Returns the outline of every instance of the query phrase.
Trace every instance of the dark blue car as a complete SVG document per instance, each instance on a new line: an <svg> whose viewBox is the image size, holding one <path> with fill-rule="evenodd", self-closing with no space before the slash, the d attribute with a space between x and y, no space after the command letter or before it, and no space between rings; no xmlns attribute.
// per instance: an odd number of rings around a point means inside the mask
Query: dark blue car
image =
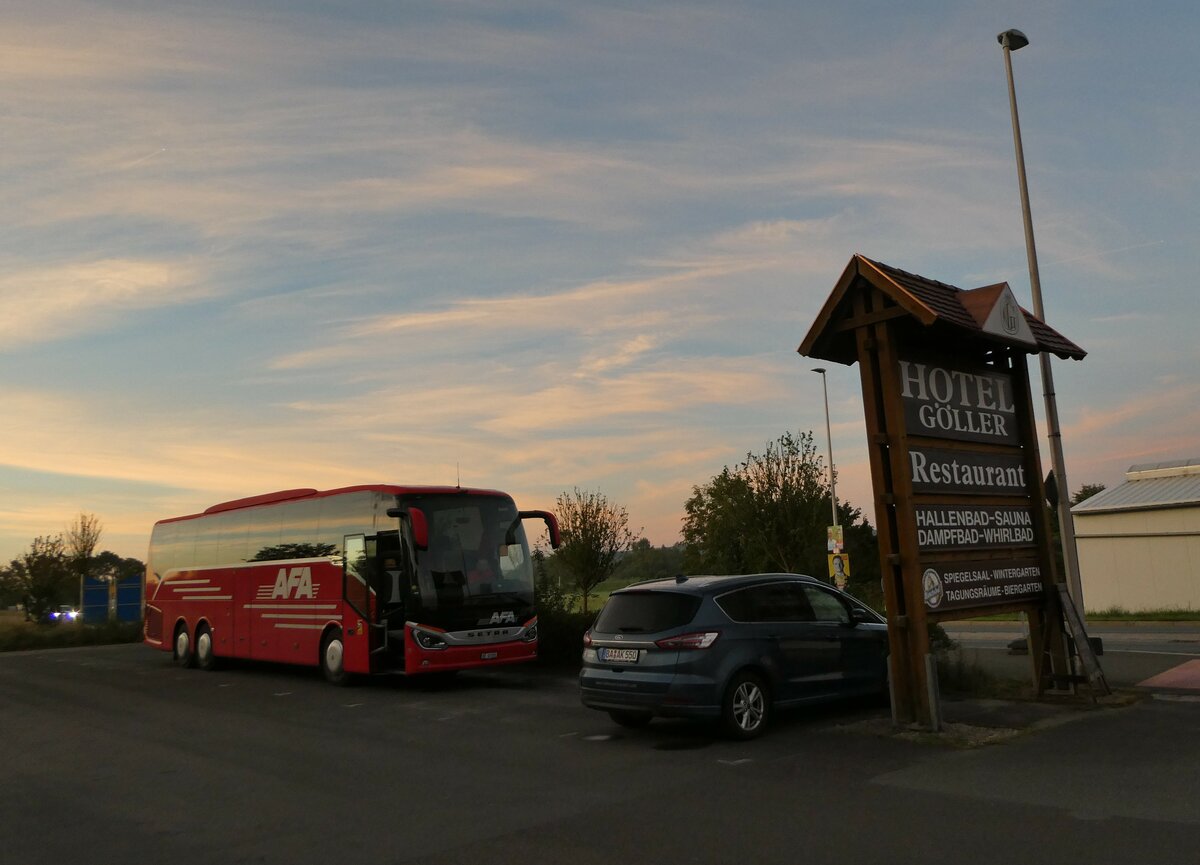
<svg viewBox="0 0 1200 865"><path fill-rule="evenodd" d="M580 685L583 705L608 712L614 721L625 726L642 726L654 716L718 719L728 733L737 738L752 738L764 731L775 708L848 696L887 692L887 630L883 618L856 599L813 577L785 574L764 574L745 576L698 576L643 582L614 592L585 636Z"/></svg>

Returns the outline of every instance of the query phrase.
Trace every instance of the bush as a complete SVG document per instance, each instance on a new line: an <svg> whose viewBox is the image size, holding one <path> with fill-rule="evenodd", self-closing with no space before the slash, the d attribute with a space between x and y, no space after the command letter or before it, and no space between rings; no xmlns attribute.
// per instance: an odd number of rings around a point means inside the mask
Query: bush
<svg viewBox="0 0 1200 865"><path fill-rule="evenodd" d="M595 617L595 613L582 613L575 609L574 596L565 589L561 581L547 573L544 555L539 550L534 552L535 570L535 598L538 615L539 649L539 665L546 667L564 668L573 666L577 669L581 663L582 637Z"/></svg>
<svg viewBox="0 0 1200 865"><path fill-rule="evenodd" d="M17 623L0 629L0 652L25 650L139 642L143 635L141 622L112 622L96 625L40 625L29 623Z"/></svg>
<svg viewBox="0 0 1200 865"><path fill-rule="evenodd" d="M538 608L539 655L539 664L546 667L562 668L571 667L578 669L581 664L582 640L584 634L594 620L596 614L559 610Z"/></svg>
<svg viewBox="0 0 1200 865"><path fill-rule="evenodd" d="M949 636L940 623L932 622L928 622L927 626L930 651L939 655L943 655L958 648L958 643Z"/></svg>
<svg viewBox="0 0 1200 865"><path fill-rule="evenodd" d="M1027 699L1031 697L1029 686L1024 682L1000 677L987 670L975 661L966 659L962 649L939 653L937 670L940 691L944 694L962 698Z"/></svg>

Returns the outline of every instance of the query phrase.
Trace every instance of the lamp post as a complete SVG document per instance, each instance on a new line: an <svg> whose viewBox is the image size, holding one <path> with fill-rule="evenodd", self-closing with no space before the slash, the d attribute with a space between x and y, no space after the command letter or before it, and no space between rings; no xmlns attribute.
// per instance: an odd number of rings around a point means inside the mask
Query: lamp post
<svg viewBox="0 0 1200 865"><path fill-rule="evenodd" d="M831 525L835 527L840 524L838 519L833 457L832 452L831 430L829 412L826 373L825 368L814 368L812 371L820 374L822 378L824 395L825 417L826 421L829 464L829 473L832 508L832 520Z"/></svg>
<svg viewBox="0 0 1200 865"><path fill-rule="evenodd" d="M1070 489L1065 468L1055 390L1049 353L1040 351L1039 358L1046 413L1047 433L1051 449L1051 458L1058 494L1057 508L1068 590L1082 617L1084 608L1072 514L1070 510ZM1002 47L1006 70L1015 150L1031 287L1035 313L1040 320L1045 320L1020 129L1011 59L1011 53L1029 44L1028 38L1019 30L1011 29L999 34L997 38Z"/></svg>

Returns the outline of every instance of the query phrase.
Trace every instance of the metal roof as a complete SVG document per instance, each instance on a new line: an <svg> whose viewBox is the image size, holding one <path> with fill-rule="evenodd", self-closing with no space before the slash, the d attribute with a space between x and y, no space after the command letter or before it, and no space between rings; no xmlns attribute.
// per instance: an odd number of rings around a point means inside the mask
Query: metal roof
<svg viewBox="0 0 1200 865"><path fill-rule="evenodd" d="M1072 508L1072 514L1083 514L1142 509L1193 506L1200 506L1200 458L1174 461L1133 465L1127 473L1125 482L1111 489L1107 489Z"/></svg>

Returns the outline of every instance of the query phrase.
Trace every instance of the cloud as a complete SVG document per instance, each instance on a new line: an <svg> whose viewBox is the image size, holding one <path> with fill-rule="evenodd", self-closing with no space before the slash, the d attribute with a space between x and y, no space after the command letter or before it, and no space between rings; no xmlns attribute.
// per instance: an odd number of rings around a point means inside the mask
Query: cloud
<svg viewBox="0 0 1200 865"><path fill-rule="evenodd" d="M1186 458L1196 455L1196 429L1200 427L1200 386L1191 381L1177 382L1165 381L1154 389L1127 397L1109 397L1108 403L1092 404L1081 409L1076 419L1063 424L1063 441L1069 457L1068 474L1073 487L1096 481L1110 483L1119 479L1129 465L1147 461Z"/></svg>
<svg viewBox="0 0 1200 865"><path fill-rule="evenodd" d="M83 332L102 329L132 311L193 301L205 293L197 284L198 278L195 269L178 262L163 261L109 259L52 266L19 268L0 276L0 305L6 310L0 326L0 350L11 351L37 342L65 339Z"/></svg>
<svg viewBox="0 0 1200 865"><path fill-rule="evenodd" d="M506 342L522 341L543 333L584 335L617 334L621 347L614 350L617 356L628 353L632 347L641 346L640 353L660 336L636 331L671 328L675 333L720 314L716 308L697 309L695 292L711 282L765 266L762 262L749 255L697 259L661 274L624 280L603 280L549 294L524 293L496 298L464 298L439 309L376 315L353 322L324 337L330 343L276 357L268 364L274 370L288 370L378 356L380 339L399 336L413 342L441 335L454 334L459 345L487 345L493 353ZM715 296L724 306L736 307L736 298L721 298L719 291ZM706 299L714 296L710 288L703 293ZM595 368L596 360L582 364Z"/></svg>

